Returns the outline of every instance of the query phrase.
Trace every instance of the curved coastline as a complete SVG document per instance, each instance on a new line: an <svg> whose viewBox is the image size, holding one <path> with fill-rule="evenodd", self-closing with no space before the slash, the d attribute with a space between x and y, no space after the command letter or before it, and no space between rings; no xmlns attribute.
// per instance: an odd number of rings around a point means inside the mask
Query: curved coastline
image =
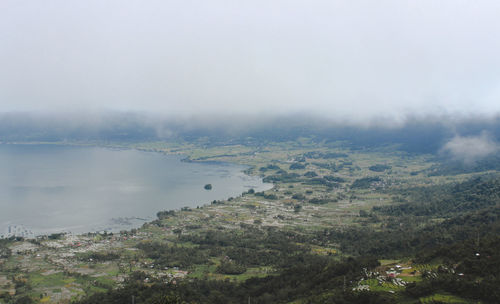
<svg viewBox="0 0 500 304"><path fill-rule="evenodd" d="M151 216L144 219L144 215L131 215L127 217L117 215L109 220L112 220L123 223L133 223L127 227L122 226L118 229L80 229L76 226L57 229L40 233L31 233L31 236L44 235L55 233L64 232L74 234L79 234L98 231L109 231L115 232L121 230L128 230L133 228L137 228L146 223L150 223L157 218ZM180 162L185 162L186 157L182 158L176 156L186 156L180 153L169 153L165 151L159 151L155 149L143 149L135 147L126 147L118 145L103 145L83 143L52 143L48 145L65 147L88 148L95 148L116 151L121 151L134 150L140 152L152 152L169 156L174 156ZM247 170L250 166L237 163L213 161L192 161L192 163L199 163L205 165L212 165L227 166L233 168L238 167L238 173L253 179L257 179L256 175L249 175ZM233 191L232 193L217 197L216 200L226 200L231 197L236 197L241 196L242 191L237 192ZM204 206L209 205L212 200L207 198L199 204L195 203L184 205L192 208L198 206ZM258 177L259 185L264 187L257 190L264 191L272 188L273 184L264 183L261 178ZM2 145L47 145L44 143L2 143ZM171 208L157 208L154 213L165 210L179 210L183 206L178 206ZM28 229L16 227L22 230L30 230ZM30 233L26 233L26 236L30 236ZM17 226L23 227L23 224Z"/></svg>

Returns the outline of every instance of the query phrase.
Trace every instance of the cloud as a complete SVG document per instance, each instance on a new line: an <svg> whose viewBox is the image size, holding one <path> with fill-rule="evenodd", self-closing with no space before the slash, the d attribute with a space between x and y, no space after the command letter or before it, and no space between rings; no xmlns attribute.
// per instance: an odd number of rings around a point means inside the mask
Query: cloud
<svg viewBox="0 0 500 304"><path fill-rule="evenodd" d="M479 160L499 151L500 147L498 143L486 132L482 132L479 136L463 136L457 135L444 145L441 151L443 153L451 156L454 160L458 160L462 161L466 164L471 164L478 160Z"/></svg>
<svg viewBox="0 0 500 304"><path fill-rule="evenodd" d="M0 8L0 111L93 111L101 110L142 111L173 116L255 114L289 114L311 112L339 120L365 122L377 116L399 121L409 113L416 115L451 113L498 113L500 109L500 42L496 35L500 30L500 1L490 0L479 1L431 0L409 1L392 0L372 1L291 0L255 1L197 0L175 1L88 0L77 3L71 1L1 0Z"/></svg>

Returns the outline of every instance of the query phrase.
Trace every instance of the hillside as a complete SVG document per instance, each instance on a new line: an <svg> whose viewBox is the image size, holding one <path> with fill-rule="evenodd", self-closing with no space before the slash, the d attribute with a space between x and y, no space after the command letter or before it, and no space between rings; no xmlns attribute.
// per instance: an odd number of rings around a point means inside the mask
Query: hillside
<svg viewBox="0 0 500 304"><path fill-rule="evenodd" d="M247 191L240 196L210 203L199 208L158 212L158 219L140 228L115 234L57 235L30 240L14 239L1 241L0 273L3 302L24 303L34 302L125 303L133 300L137 303L371 303L455 303L498 302L500 296L493 291L498 284L499 257L496 252L500 227L499 187L500 177L490 170L486 173L468 173L440 176L427 173L439 164L432 155L406 153L388 148L353 150L348 147L318 144L305 138L300 142L282 142L260 147L237 145L207 147L194 143L187 145L160 143L123 144L122 147L169 153L184 153L190 161L228 161L248 165L247 173L259 175L265 180L274 183L273 189L265 192Z"/></svg>

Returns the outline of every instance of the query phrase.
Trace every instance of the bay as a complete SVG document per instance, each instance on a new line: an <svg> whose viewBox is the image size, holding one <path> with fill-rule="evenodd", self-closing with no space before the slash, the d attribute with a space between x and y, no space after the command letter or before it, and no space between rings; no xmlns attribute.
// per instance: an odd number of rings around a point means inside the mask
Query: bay
<svg viewBox="0 0 500 304"><path fill-rule="evenodd" d="M262 183L260 178L243 174L244 166L225 163L190 163L181 161L181 156L131 150L116 150L107 148L52 145L13 145L1 144L0 149L0 236L6 237L13 235L30 237L36 235L63 232L78 233L100 231L117 231L140 226L144 222L153 220L157 211L177 209L185 206L194 208L213 201L239 195L251 188L260 191L268 189L273 185ZM212 190L204 190L204 184L212 184Z"/></svg>

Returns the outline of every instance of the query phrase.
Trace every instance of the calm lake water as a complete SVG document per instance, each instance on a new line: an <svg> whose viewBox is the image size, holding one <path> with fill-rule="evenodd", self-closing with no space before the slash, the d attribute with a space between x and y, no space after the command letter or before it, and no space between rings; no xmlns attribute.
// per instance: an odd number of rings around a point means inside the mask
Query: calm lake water
<svg viewBox="0 0 500 304"><path fill-rule="evenodd" d="M242 171L245 167L231 164L210 164L181 162L181 157L133 150L115 150L103 148L45 145L0 145L0 235L6 236L14 233L27 236L64 231L78 233L104 230L115 231L137 227L146 221L154 220L156 212L163 210L177 209L186 206L195 207L217 200L239 195L244 191L253 188L259 191L269 189L271 185L262 183L260 178L247 176ZM210 183L213 187L211 191L204 190L204 185Z"/></svg>

